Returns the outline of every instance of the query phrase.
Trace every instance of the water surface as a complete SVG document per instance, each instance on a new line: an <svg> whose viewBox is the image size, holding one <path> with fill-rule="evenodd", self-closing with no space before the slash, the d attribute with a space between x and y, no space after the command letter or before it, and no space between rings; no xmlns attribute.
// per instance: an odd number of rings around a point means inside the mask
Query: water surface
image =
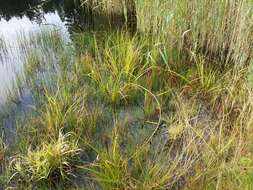
<svg viewBox="0 0 253 190"><path fill-rule="evenodd" d="M110 30L114 27L121 27L124 22L124 15L112 16L104 15L96 12L89 7L82 6L81 0L6 0L0 0L0 107L7 100L9 92L15 83L16 77L22 71L24 60L24 54L20 49L20 40L31 33L38 32L42 30L58 30L64 39L71 39L72 33L87 30Z"/></svg>
<svg viewBox="0 0 253 190"><path fill-rule="evenodd" d="M39 32L43 30L55 30L59 31L63 35L65 39L69 37L69 31L74 30L75 22L77 26L78 24L76 17L77 13L75 9L75 5L73 5L72 1L58 1L60 0L52 1L26 0L10 0L6 1L0 2L0 105L3 105L8 100L9 93L15 84L17 74L21 73L23 67L25 54L21 51L20 42L21 40L32 33Z"/></svg>

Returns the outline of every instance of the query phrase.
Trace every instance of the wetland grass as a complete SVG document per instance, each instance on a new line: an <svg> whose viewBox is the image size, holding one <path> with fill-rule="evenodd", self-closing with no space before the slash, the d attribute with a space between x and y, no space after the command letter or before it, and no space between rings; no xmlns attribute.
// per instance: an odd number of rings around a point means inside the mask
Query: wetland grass
<svg viewBox="0 0 253 190"><path fill-rule="evenodd" d="M252 124L253 120L252 89L252 21L252 2L239 0L231 1L217 1L195 0L190 3L186 1L150 1L136 0L134 6L136 13L138 30L134 35L124 31L74 34L73 41L66 44L57 33L45 32L34 34L32 38L24 41L22 47L27 53L25 63L23 81L20 85L30 87L34 102L33 109L27 117L21 116L16 118L16 127L11 145L0 142L0 156L3 155L3 164L0 182L5 189L69 189L110 190L163 190L167 189L212 190L249 190L253 188L253 179ZM103 3L104 7L113 6L113 1L97 1ZM117 1L119 7L128 1Z"/></svg>
<svg viewBox="0 0 253 190"><path fill-rule="evenodd" d="M31 150L31 146L27 151L25 155L16 156L16 157L12 162L12 166L14 173L13 178L21 178L28 183L39 182L46 180L48 182L53 183L57 181L58 176L66 180L69 176L73 175L73 165L75 161L78 157L80 150L75 140L71 139L71 134L67 134L63 135L60 131L58 138L55 140L51 140L51 142L47 143L46 142L42 143L41 147L35 150Z"/></svg>

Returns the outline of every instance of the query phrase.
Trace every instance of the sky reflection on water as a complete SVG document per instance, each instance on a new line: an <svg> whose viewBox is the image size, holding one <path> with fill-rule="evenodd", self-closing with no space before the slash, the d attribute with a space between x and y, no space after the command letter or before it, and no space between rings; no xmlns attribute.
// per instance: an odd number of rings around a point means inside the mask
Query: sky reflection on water
<svg viewBox="0 0 253 190"><path fill-rule="evenodd" d="M37 23L24 16L22 18L14 17L7 21L4 18L0 19L0 105L6 101L8 95L8 91L12 88L15 83L16 75L21 72L23 64L23 59L19 45L18 40L21 36L21 35L25 36L32 32L38 32L45 29L48 30L53 30L55 29L60 30L61 33L67 37L64 38L69 38L69 36L67 28L60 18L57 12L53 12L55 13L50 13L44 14L43 18L41 23Z"/></svg>

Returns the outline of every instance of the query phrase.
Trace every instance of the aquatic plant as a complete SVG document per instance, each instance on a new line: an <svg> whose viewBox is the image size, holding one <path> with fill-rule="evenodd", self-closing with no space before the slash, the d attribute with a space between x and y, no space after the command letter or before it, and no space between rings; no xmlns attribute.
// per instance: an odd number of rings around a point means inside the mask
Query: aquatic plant
<svg viewBox="0 0 253 190"><path fill-rule="evenodd" d="M57 140L52 140L48 143L42 143L42 145L38 147L34 150L30 147L25 155L16 156L12 162L12 167L15 172L11 179L17 178L17 177L29 182L50 181L48 182L53 183L57 178L68 179L73 173L74 168L74 164L80 152L76 141L71 138L71 134L65 134L59 133Z"/></svg>
<svg viewBox="0 0 253 190"><path fill-rule="evenodd" d="M100 46L97 47L95 53L95 57L89 54L85 54L81 57L80 62L78 67L85 72L87 77L95 88L105 99L113 104L118 104L122 102L127 103L130 98L136 95L137 90L135 84L137 84L139 79L144 75L147 70L149 66L144 63L142 59L142 46L140 42L136 43L135 38L130 38L129 36L118 33L119 34L114 34L108 37L102 45L102 52ZM98 43L95 40L94 43Z"/></svg>

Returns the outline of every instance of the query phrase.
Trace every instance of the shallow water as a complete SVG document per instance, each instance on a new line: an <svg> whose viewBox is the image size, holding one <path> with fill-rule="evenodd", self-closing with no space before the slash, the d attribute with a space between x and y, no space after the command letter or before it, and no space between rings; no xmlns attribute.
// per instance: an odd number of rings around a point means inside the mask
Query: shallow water
<svg viewBox="0 0 253 190"><path fill-rule="evenodd" d="M0 104L3 104L6 100L8 95L8 91L15 85L15 79L17 75L22 71L23 61L23 55L20 48L19 39L28 35L32 32L38 32L42 30L56 30L54 29L60 30L62 35L68 36L68 31L66 27L64 22L62 22L58 14L56 13L51 13L45 14L43 19L40 24L33 22L25 16L22 18L18 18L14 17L8 21L1 19L0 24L0 38L2 42L4 47L3 46L2 51L0 47L0 82L1 80L0 87Z"/></svg>
<svg viewBox="0 0 253 190"><path fill-rule="evenodd" d="M49 4L45 7L40 6L40 0L9 0L2 3L0 3L0 111L1 115L0 132L4 134L7 144L11 143L12 136L15 131L16 125L16 117L21 114L25 114L30 112L34 104L34 102L31 91L26 87L19 89L18 84L19 76L22 76L25 61L30 51L39 47L35 38L39 34L46 31L57 31L57 34L61 34L62 39L66 40L70 40L70 34L74 26L73 21L69 15L65 14L64 7L57 6L57 2L62 3L61 1L53 0L54 4ZM69 8L68 13L74 11L73 7ZM43 57L49 56L42 53ZM15 106L12 108L13 102Z"/></svg>
<svg viewBox="0 0 253 190"><path fill-rule="evenodd" d="M122 17L115 18L115 22L118 24L109 24L107 16L103 15L94 15L88 7L83 7L79 0L21 0L8 0L0 3L0 108L7 100L9 95L9 91L11 91L15 85L16 76L22 71L24 60L24 53L22 53L19 40L32 33L47 29L48 30L57 30L62 34L64 39L70 40L72 33L87 30L110 30L110 27L120 27L120 21L122 24Z"/></svg>

